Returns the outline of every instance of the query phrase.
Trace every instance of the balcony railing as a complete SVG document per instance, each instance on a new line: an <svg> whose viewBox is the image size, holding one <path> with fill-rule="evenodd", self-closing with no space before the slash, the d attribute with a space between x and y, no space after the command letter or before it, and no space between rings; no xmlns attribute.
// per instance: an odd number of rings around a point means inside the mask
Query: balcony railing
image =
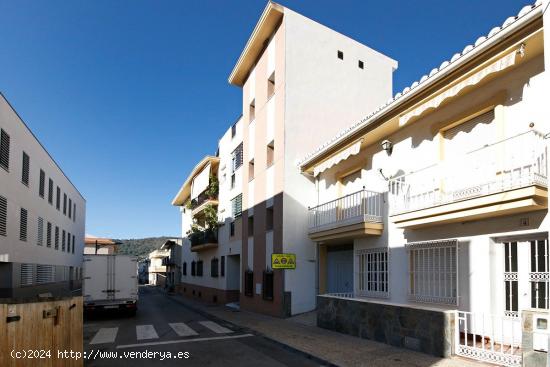
<svg viewBox="0 0 550 367"><path fill-rule="evenodd" d="M353 224L361 222L374 222L378 223L382 222L382 214L383 194L363 189L363 190L350 194L309 209L309 231L313 232L336 226L343 225Z"/></svg>
<svg viewBox="0 0 550 367"><path fill-rule="evenodd" d="M202 245L209 244L216 244L218 243L217 234L217 230L211 230L207 229L207 230L191 233L188 237L191 243L191 248Z"/></svg>
<svg viewBox="0 0 550 367"><path fill-rule="evenodd" d="M486 146L456 158L444 161L417 171L392 179L389 186L391 214L398 214L432 207L533 185L547 187L547 174L546 170L547 154L544 135L536 131L531 130Z"/></svg>
<svg viewBox="0 0 550 367"><path fill-rule="evenodd" d="M196 198L192 200L191 201L190 206L193 211L208 201L215 200L217 200L217 195L213 196L211 195L207 195L207 194L203 192Z"/></svg>

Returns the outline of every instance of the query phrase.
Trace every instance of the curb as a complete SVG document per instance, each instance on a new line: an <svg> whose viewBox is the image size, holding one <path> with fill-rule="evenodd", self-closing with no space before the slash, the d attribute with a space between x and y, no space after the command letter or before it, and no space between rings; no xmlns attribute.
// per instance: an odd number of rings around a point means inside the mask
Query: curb
<svg viewBox="0 0 550 367"><path fill-rule="evenodd" d="M241 326L212 314L207 311L203 308L188 304L184 300L180 299L183 296L176 294L170 294L164 293L168 298L200 315L208 318L213 321L223 324L229 325L234 329L260 337L270 341L291 352L298 354L323 366L330 367L339 367L339 366L329 361L309 353L296 348L278 340L272 338L256 330Z"/></svg>

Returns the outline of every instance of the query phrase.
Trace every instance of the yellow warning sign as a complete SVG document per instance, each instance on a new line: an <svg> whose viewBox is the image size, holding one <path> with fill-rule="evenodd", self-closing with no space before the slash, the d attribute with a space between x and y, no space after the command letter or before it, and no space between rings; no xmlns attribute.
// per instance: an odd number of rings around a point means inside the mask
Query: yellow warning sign
<svg viewBox="0 0 550 367"><path fill-rule="evenodd" d="M296 255L294 254L272 254L271 257L272 265L272 269L296 269Z"/></svg>

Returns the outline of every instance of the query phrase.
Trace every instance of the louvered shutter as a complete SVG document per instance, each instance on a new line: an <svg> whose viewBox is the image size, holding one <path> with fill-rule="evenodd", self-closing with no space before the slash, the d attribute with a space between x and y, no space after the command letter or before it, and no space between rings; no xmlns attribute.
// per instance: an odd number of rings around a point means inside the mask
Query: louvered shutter
<svg viewBox="0 0 550 367"><path fill-rule="evenodd" d="M42 246L43 246L43 235L44 231L43 224L43 218L39 217L38 216L37 232L38 230L37 237L37 245Z"/></svg>
<svg viewBox="0 0 550 367"><path fill-rule="evenodd" d="M7 200L4 196L0 196L0 235L3 236L7 236Z"/></svg>
<svg viewBox="0 0 550 367"><path fill-rule="evenodd" d="M23 241L27 241L27 227L28 213L26 209L22 208L21 207L20 214L20 240Z"/></svg>
<svg viewBox="0 0 550 367"><path fill-rule="evenodd" d="M5 170L9 171L9 167L10 145L10 137L5 131L0 129L0 166L2 166Z"/></svg>
<svg viewBox="0 0 550 367"><path fill-rule="evenodd" d="M30 159L28 155L24 152L23 151L22 164L22 183L26 185L27 187L29 184L29 177L30 163Z"/></svg>
<svg viewBox="0 0 550 367"><path fill-rule="evenodd" d="M21 264L21 274L20 282L22 286L26 286L31 285L33 284L34 276L34 265L32 264Z"/></svg>

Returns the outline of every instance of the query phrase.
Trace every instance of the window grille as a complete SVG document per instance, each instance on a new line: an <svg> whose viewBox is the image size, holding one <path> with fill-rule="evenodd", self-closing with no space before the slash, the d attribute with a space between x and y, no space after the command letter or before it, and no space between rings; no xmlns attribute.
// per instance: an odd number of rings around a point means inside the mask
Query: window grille
<svg viewBox="0 0 550 367"><path fill-rule="evenodd" d="M504 243L505 253L504 264L505 300L505 315L515 317L519 316L518 309L518 250L517 241Z"/></svg>
<svg viewBox="0 0 550 367"><path fill-rule="evenodd" d="M38 220L37 229L38 230L37 237L37 245L42 246L43 246L43 235L44 231L43 224L43 218L39 217L38 216Z"/></svg>
<svg viewBox="0 0 550 367"><path fill-rule="evenodd" d="M4 196L0 196L0 235L3 236L7 236L7 200Z"/></svg>
<svg viewBox="0 0 550 367"><path fill-rule="evenodd" d="M244 281L245 289L245 296L249 296L252 297L253 295L253 272L254 271L249 270L245 271Z"/></svg>
<svg viewBox="0 0 550 367"><path fill-rule="evenodd" d="M374 297L380 297L385 298L389 297L389 255L387 247L376 248L364 249L356 251L356 255L358 262L358 287L357 291L359 295Z"/></svg>
<svg viewBox="0 0 550 367"><path fill-rule="evenodd" d="M20 284L23 286L28 286L33 284L34 278L34 265L32 264L21 264Z"/></svg>
<svg viewBox="0 0 550 367"><path fill-rule="evenodd" d="M549 310L549 297L550 265L549 246L548 239L542 239L540 240L534 240L530 241L531 269L530 267L529 279L531 290L531 308Z"/></svg>
<svg viewBox="0 0 550 367"><path fill-rule="evenodd" d="M20 240L26 242L27 240L27 225L28 213L26 209L22 208L21 207L20 214Z"/></svg>
<svg viewBox="0 0 550 367"><path fill-rule="evenodd" d="M39 196L42 198L44 198L45 192L45 173L41 168L39 176Z"/></svg>
<svg viewBox="0 0 550 367"><path fill-rule="evenodd" d="M49 222L47 222L46 237L46 241L47 247L51 247L52 243L52 224Z"/></svg>
<svg viewBox="0 0 550 367"><path fill-rule="evenodd" d="M51 206L53 203L53 193L54 183L52 179L50 178L48 181L48 202Z"/></svg>
<svg viewBox="0 0 550 367"><path fill-rule="evenodd" d="M242 165L243 161L243 144L241 143L232 153L232 172L234 172Z"/></svg>
<svg viewBox="0 0 550 367"><path fill-rule="evenodd" d="M7 171L9 171L9 167L10 145L10 136L2 129L0 129L0 166L6 170Z"/></svg>
<svg viewBox="0 0 550 367"><path fill-rule="evenodd" d="M412 243L406 245L408 253L409 267L409 299L419 302L448 304L452 305L456 305L458 300L457 283L457 275L458 261L457 257L458 243L457 239L440 241Z"/></svg>
<svg viewBox="0 0 550 367"><path fill-rule="evenodd" d="M241 216L242 212L242 194L240 194L231 200L232 212L233 219L238 217Z"/></svg>
<svg viewBox="0 0 550 367"><path fill-rule="evenodd" d="M59 228L57 225L55 228L55 233L54 240L55 250L58 250L59 248Z"/></svg>
<svg viewBox="0 0 550 367"><path fill-rule="evenodd" d="M30 159L27 153L23 152L22 161L22 183L27 186L29 185L29 177L30 163Z"/></svg>
<svg viewBox="0 0 550 367"><path fill-rule="evenodd" d="M215 258L211 259L211 277L215 277L217 278L219 274L219 259Z"/></svg>
<svg viewBox="0 0 550 367"><path fill-rule="evenodd" d="M265 270L263 273L262 298L266 300L273 300L273 293L274 276L273 271L269 270Z"/></svg>
<svg viewBox="0 0 550 367"><path fill-rule="evenodd" d="M54 282L55 280L55 267L51 265L37 265L36 268L36 284L41 284Z"/></svg>

